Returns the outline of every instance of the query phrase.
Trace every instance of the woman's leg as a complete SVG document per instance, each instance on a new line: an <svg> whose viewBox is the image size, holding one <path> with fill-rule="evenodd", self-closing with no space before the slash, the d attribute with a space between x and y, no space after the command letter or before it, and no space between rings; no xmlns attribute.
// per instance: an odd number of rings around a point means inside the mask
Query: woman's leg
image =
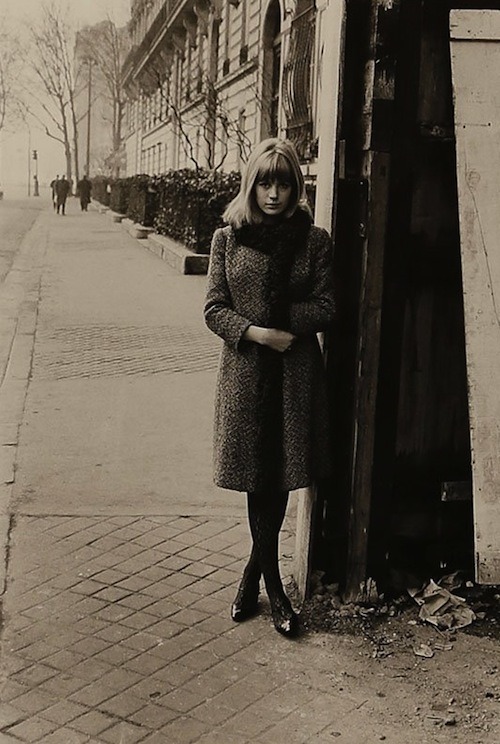
<svg viewBox="0 0 500 744"><path fill-rule="evenodd" d="M234 621L239 622L243 621L255 615L257 611L261 572L256 546L253 545L250 557L245 567L236 597L231 607L231 616Z"/></svg>
<svg viewBox="0 0 500 744"><path fill-rule="evenodd" d="M279 544L279 535L285 515L288 501L288 492L265 491L248 493L248 509L250 528L260 567L262 571L271 606L273 621L277 630L286 635L293 635L297 629L297 617L293 611L289 600L284 590L279 570L278 548Z"/></svg>

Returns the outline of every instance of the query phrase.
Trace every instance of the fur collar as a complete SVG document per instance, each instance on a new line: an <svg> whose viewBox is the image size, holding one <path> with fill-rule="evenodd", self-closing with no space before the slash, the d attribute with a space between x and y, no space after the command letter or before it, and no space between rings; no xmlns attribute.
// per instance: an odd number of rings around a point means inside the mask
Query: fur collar
<svg viewBox="0 0 500 744"><path fill-rule="evenodd" d="M237 242L269 255L284 250L294 253L304 243L311 225L311 218L305 210L298 208L290 218L280 220L274 223L245 224L241 227L234 230Z"/></svg>

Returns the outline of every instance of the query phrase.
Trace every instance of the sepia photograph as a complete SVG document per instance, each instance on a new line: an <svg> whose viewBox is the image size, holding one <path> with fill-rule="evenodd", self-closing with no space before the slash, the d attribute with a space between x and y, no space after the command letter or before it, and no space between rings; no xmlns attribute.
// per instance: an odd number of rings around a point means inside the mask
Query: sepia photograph
<svg viewBox="0 0 500 744"><path fill-rule="evenodd" d="M0 744L499 744L500 732L500 0L0 0Z"/></svg>

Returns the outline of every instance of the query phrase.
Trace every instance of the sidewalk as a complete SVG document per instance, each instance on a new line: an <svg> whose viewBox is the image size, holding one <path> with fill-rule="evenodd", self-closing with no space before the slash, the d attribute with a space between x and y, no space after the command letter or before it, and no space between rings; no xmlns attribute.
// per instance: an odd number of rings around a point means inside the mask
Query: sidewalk
<svg viewBox="0 0 500 744"><path fill-rule="evenodd" d="M17 315L17 331L0 393L1 456L9 455L10 469L3 470L3 511L6 527L6 587L3 599L0 744L38 742L45 744L171 744L195 742L202 744L327 744L369 744L383 740L390 744L447 741L447 732L427 735L424 725L400 716L398 694L406 685L395 671L378 668L376 682L365 677L366 650L358 637L305 635L293 642L276 634L264 596L260 616L237 626L229 619L229 609L249 546L243 496L217 490L211 483L211 416L219 343L204 327L201 315L205 277L181 276L100 213L78 214L70 209L64 219L44 212L28 236L12 276L17 290L0 297ZM283 574L289 574L293 545L293 504L282 544ZM381 691L393 676L391 708Z"/></svg>

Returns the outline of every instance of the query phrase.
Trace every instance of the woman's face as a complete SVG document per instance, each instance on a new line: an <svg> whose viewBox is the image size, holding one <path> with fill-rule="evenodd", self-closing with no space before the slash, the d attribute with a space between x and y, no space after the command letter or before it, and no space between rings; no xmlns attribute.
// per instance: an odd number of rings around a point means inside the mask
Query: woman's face
<svg viewBox="0 0 500 744"><path fill-rule="evenodd" d="M292 186L290 181L282 178L278 179L273 179L264 177L257 179L255 186L255 196L258 207L264 214L268 218L276 217L284 213L288 208L292 191Z"/></svg>

